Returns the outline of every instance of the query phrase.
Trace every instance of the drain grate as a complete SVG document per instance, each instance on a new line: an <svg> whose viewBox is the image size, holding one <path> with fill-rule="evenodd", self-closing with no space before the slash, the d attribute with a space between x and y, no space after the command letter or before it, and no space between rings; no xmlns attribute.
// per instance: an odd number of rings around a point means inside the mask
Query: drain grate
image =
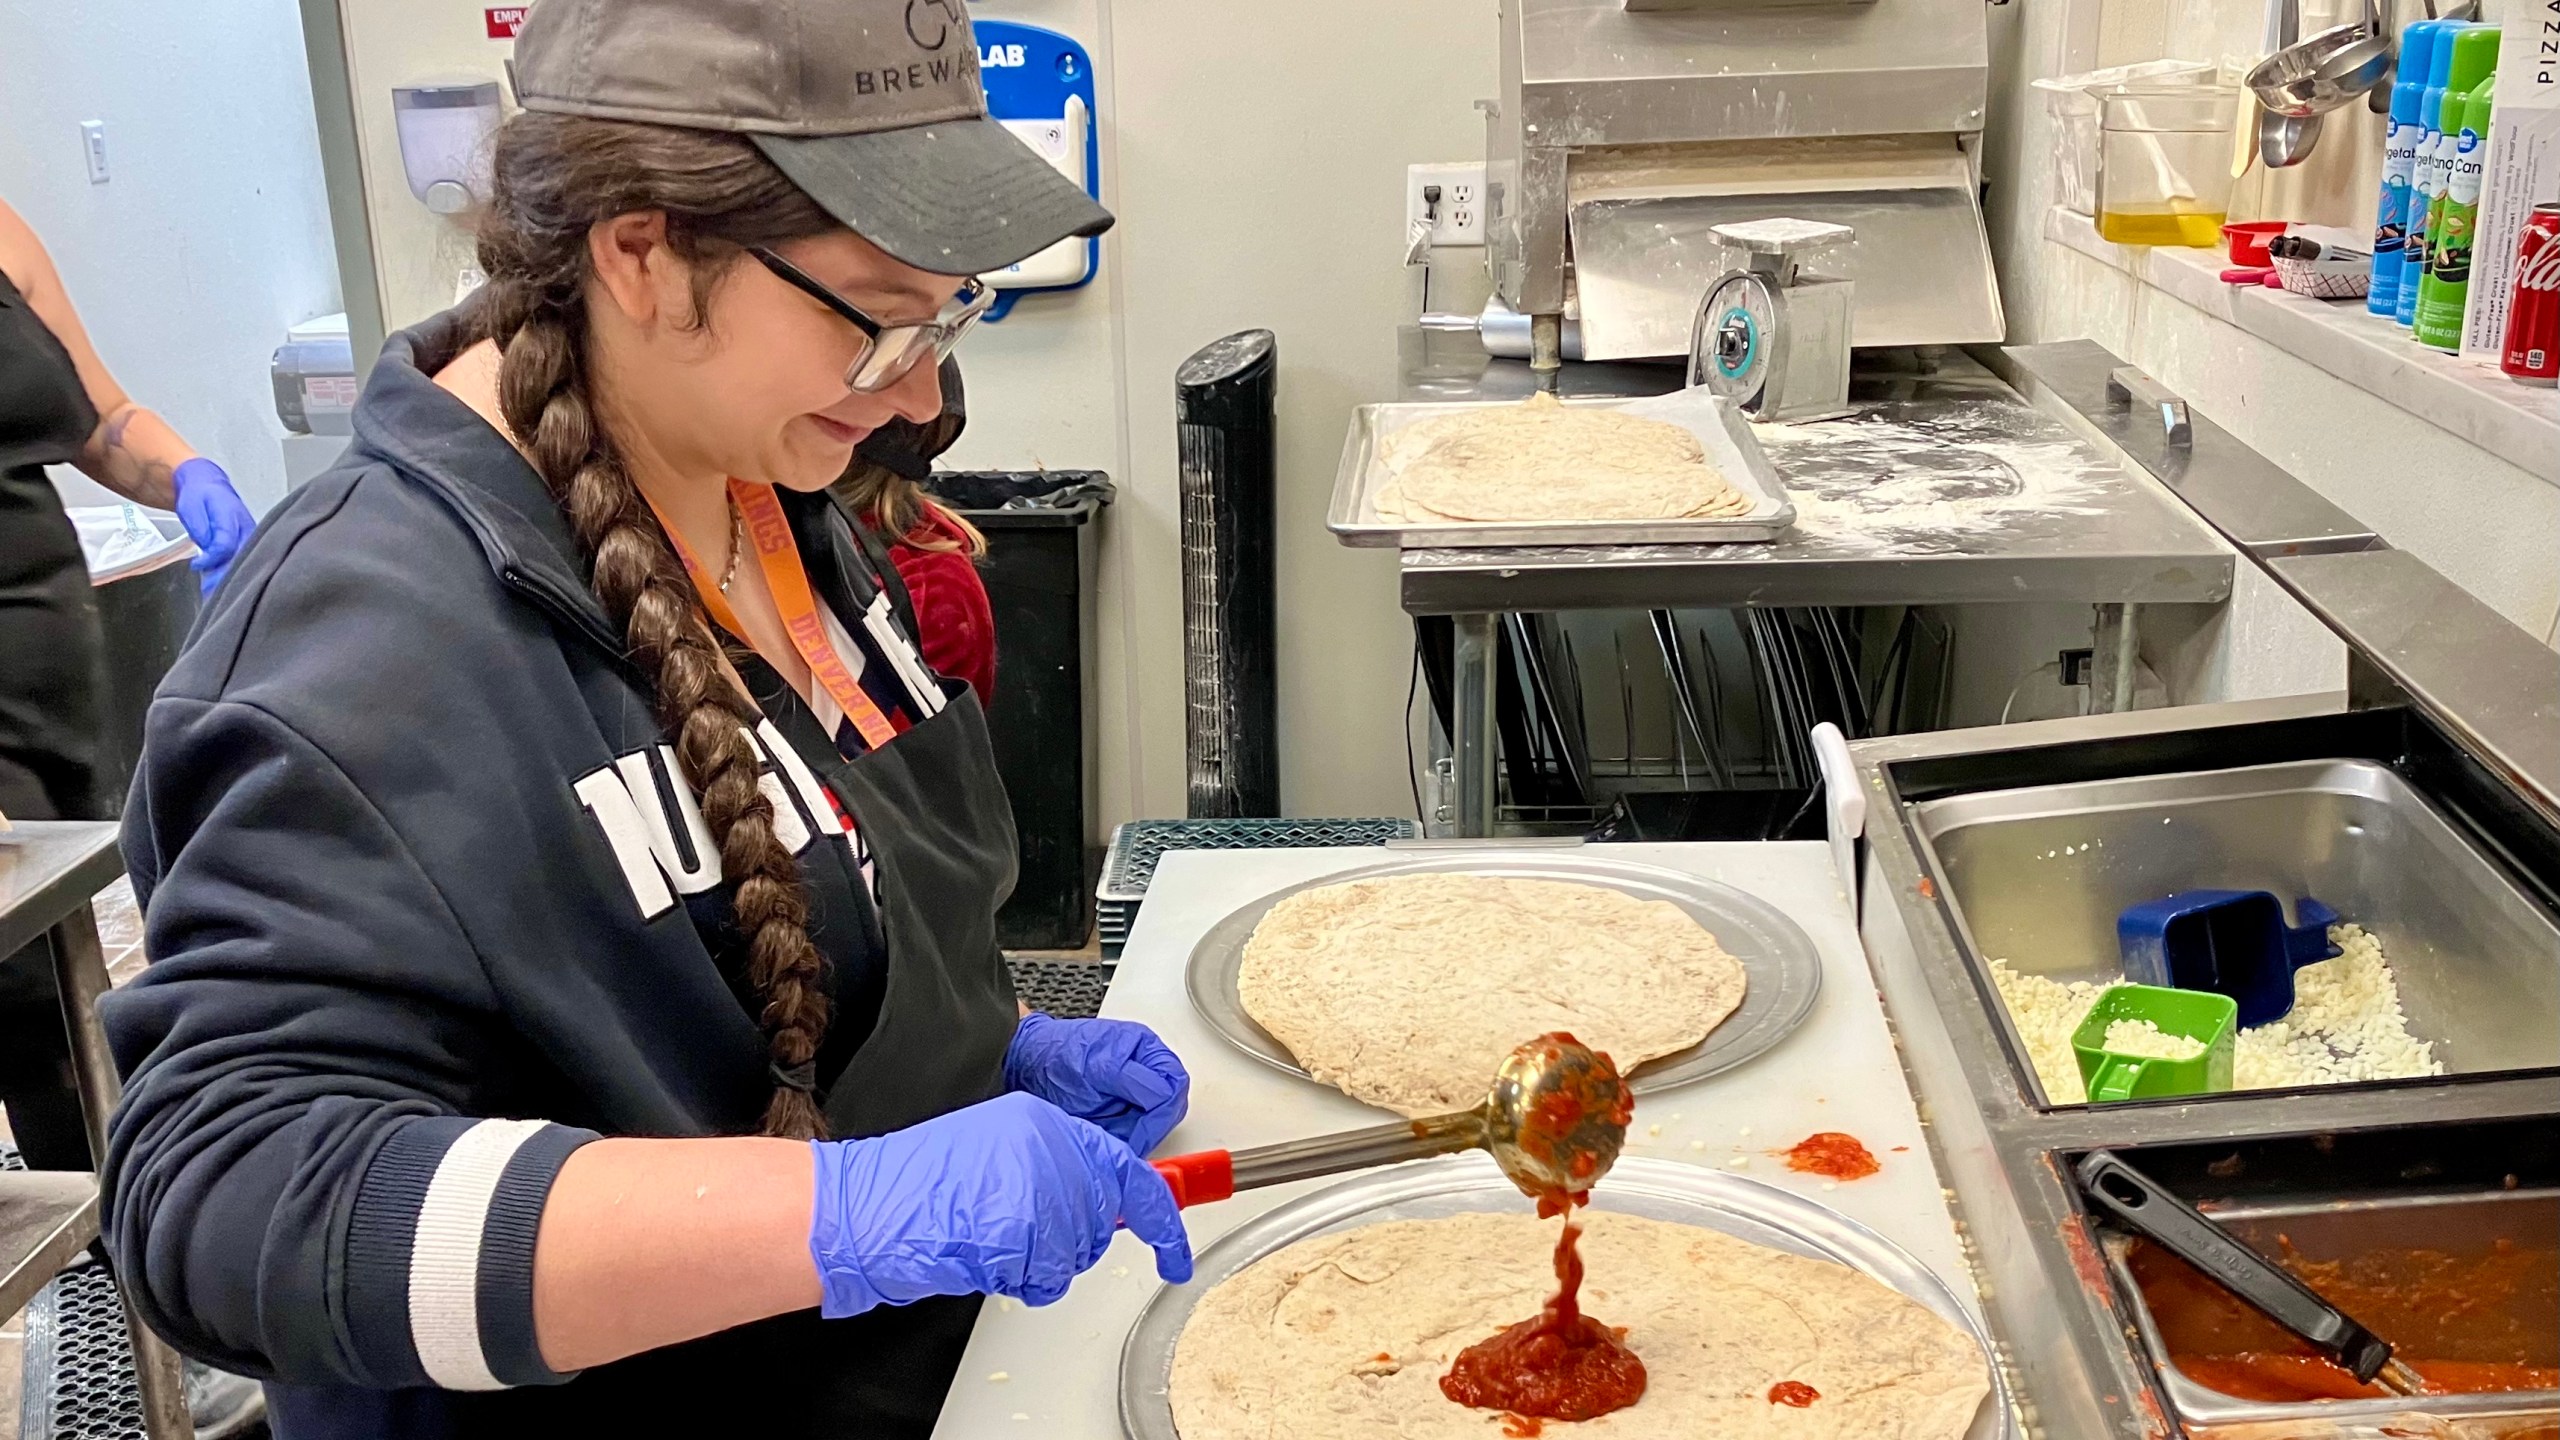
<svg viewBox="0 0 2560 1440"><path fill-rule="evenodd" d="M17 1434L21 1440L124 1440L143 1436L142 1408L118 1291L104 1266L91 1262L67 1270L41 1290L23 1313L22 1373ZM15 1148L0 1141L0 1171L25 1169Z"/></svg>
<svg viewBox="0 0 2560 1440"><path fill-rule="evenodd" d="M118 1291L105 1266L90 1262L65 1271L41 1291L25 1312L20 1440L122 1440L144 1435L142 1406Z"/></svg>
<svg viewBox="0 0 2560 1440"><path fill-rule="evenodd" d="M1082 961L1016 960L1010 961L1018 997L1031 1008L1061 1018L1090 1018L1098 1014L1115 967L1105 964Z"/></svg>
<svg viewBox="0 0 2560 1440"><path fill-rule="evenodd" d="M1158 862L1167 852L1189 849L1307 848L1382 845L1392 840L1419 838L1419 827L1414 821L1390 818L1270 819L1147 820L1128 822L1116 828L1107 851L1097 894L1097 925L1104 957L1116 960L1125 942Z"/></svg>

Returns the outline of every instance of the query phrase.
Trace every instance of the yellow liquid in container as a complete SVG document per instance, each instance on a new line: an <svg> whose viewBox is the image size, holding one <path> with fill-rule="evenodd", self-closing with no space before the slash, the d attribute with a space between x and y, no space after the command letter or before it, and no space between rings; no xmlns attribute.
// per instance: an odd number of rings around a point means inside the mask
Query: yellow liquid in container
<svg viewBox="0 0 2560 1440"><path fill-rule="evenodd" d="M2112 243L2147 246L2213 247L2219 243L2228 212L2153 208L2102 210L2095 219L2100 237Z"/></svg>

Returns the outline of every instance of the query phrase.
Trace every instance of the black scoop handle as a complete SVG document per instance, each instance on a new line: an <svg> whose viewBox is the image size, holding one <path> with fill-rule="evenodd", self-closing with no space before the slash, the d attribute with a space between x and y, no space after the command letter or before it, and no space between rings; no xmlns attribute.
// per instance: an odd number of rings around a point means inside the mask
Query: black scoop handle
<svg viewBox="0 0 2560 1440"><path fill-rule="evenodd" d="M2123 1224L2171 1251L2280 1325L2321 1349L2362 1383L2369 1383L2390 1359L2392 1347L2288 1273L2242 1243L2208 1217L2107 1150L2087 1154L2076 1168L2080 1186L2097 1205Z"/></svg>

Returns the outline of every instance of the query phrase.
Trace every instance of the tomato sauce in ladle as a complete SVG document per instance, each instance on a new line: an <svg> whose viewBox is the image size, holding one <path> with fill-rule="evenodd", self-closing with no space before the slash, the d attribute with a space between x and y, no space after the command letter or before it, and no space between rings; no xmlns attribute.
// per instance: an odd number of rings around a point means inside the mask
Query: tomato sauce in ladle
<svg viewBox="0 0 2560 1440"><path fill-rule="evenodd" d="M1636 1403L1645 1391L1646 1374L1642 1361L1623 1343L1624 1332L1580 1312L1579 1291L1584 1272L1571 1211L1615 1162L1632 1112L1633 1098L1608 1057L1557 1031L1516 1049L1500 1071L1487 1110L1497 1118L1487 1145L1512 1181L1537 1202L1540 1217L1563 1216L1566 1221L1552 1257L1559 1288L1536 1315L1461 1351L1439 1386L1451 1401L1529 1419L1586 1420Z"/></svg>

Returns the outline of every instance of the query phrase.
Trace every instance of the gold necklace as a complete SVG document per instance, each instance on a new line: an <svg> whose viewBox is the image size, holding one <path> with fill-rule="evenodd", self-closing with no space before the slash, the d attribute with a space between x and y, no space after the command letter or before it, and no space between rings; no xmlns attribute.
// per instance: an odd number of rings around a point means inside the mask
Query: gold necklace
<svg viewBox="0 0 2560 1440"><path fill-rule="evenodd" d="M733 520L730 538L731 549L725 569L717 584L718 591L724 595L729 592L737 574L745 543L743 513L732 496L727 504Z"/></svg>

